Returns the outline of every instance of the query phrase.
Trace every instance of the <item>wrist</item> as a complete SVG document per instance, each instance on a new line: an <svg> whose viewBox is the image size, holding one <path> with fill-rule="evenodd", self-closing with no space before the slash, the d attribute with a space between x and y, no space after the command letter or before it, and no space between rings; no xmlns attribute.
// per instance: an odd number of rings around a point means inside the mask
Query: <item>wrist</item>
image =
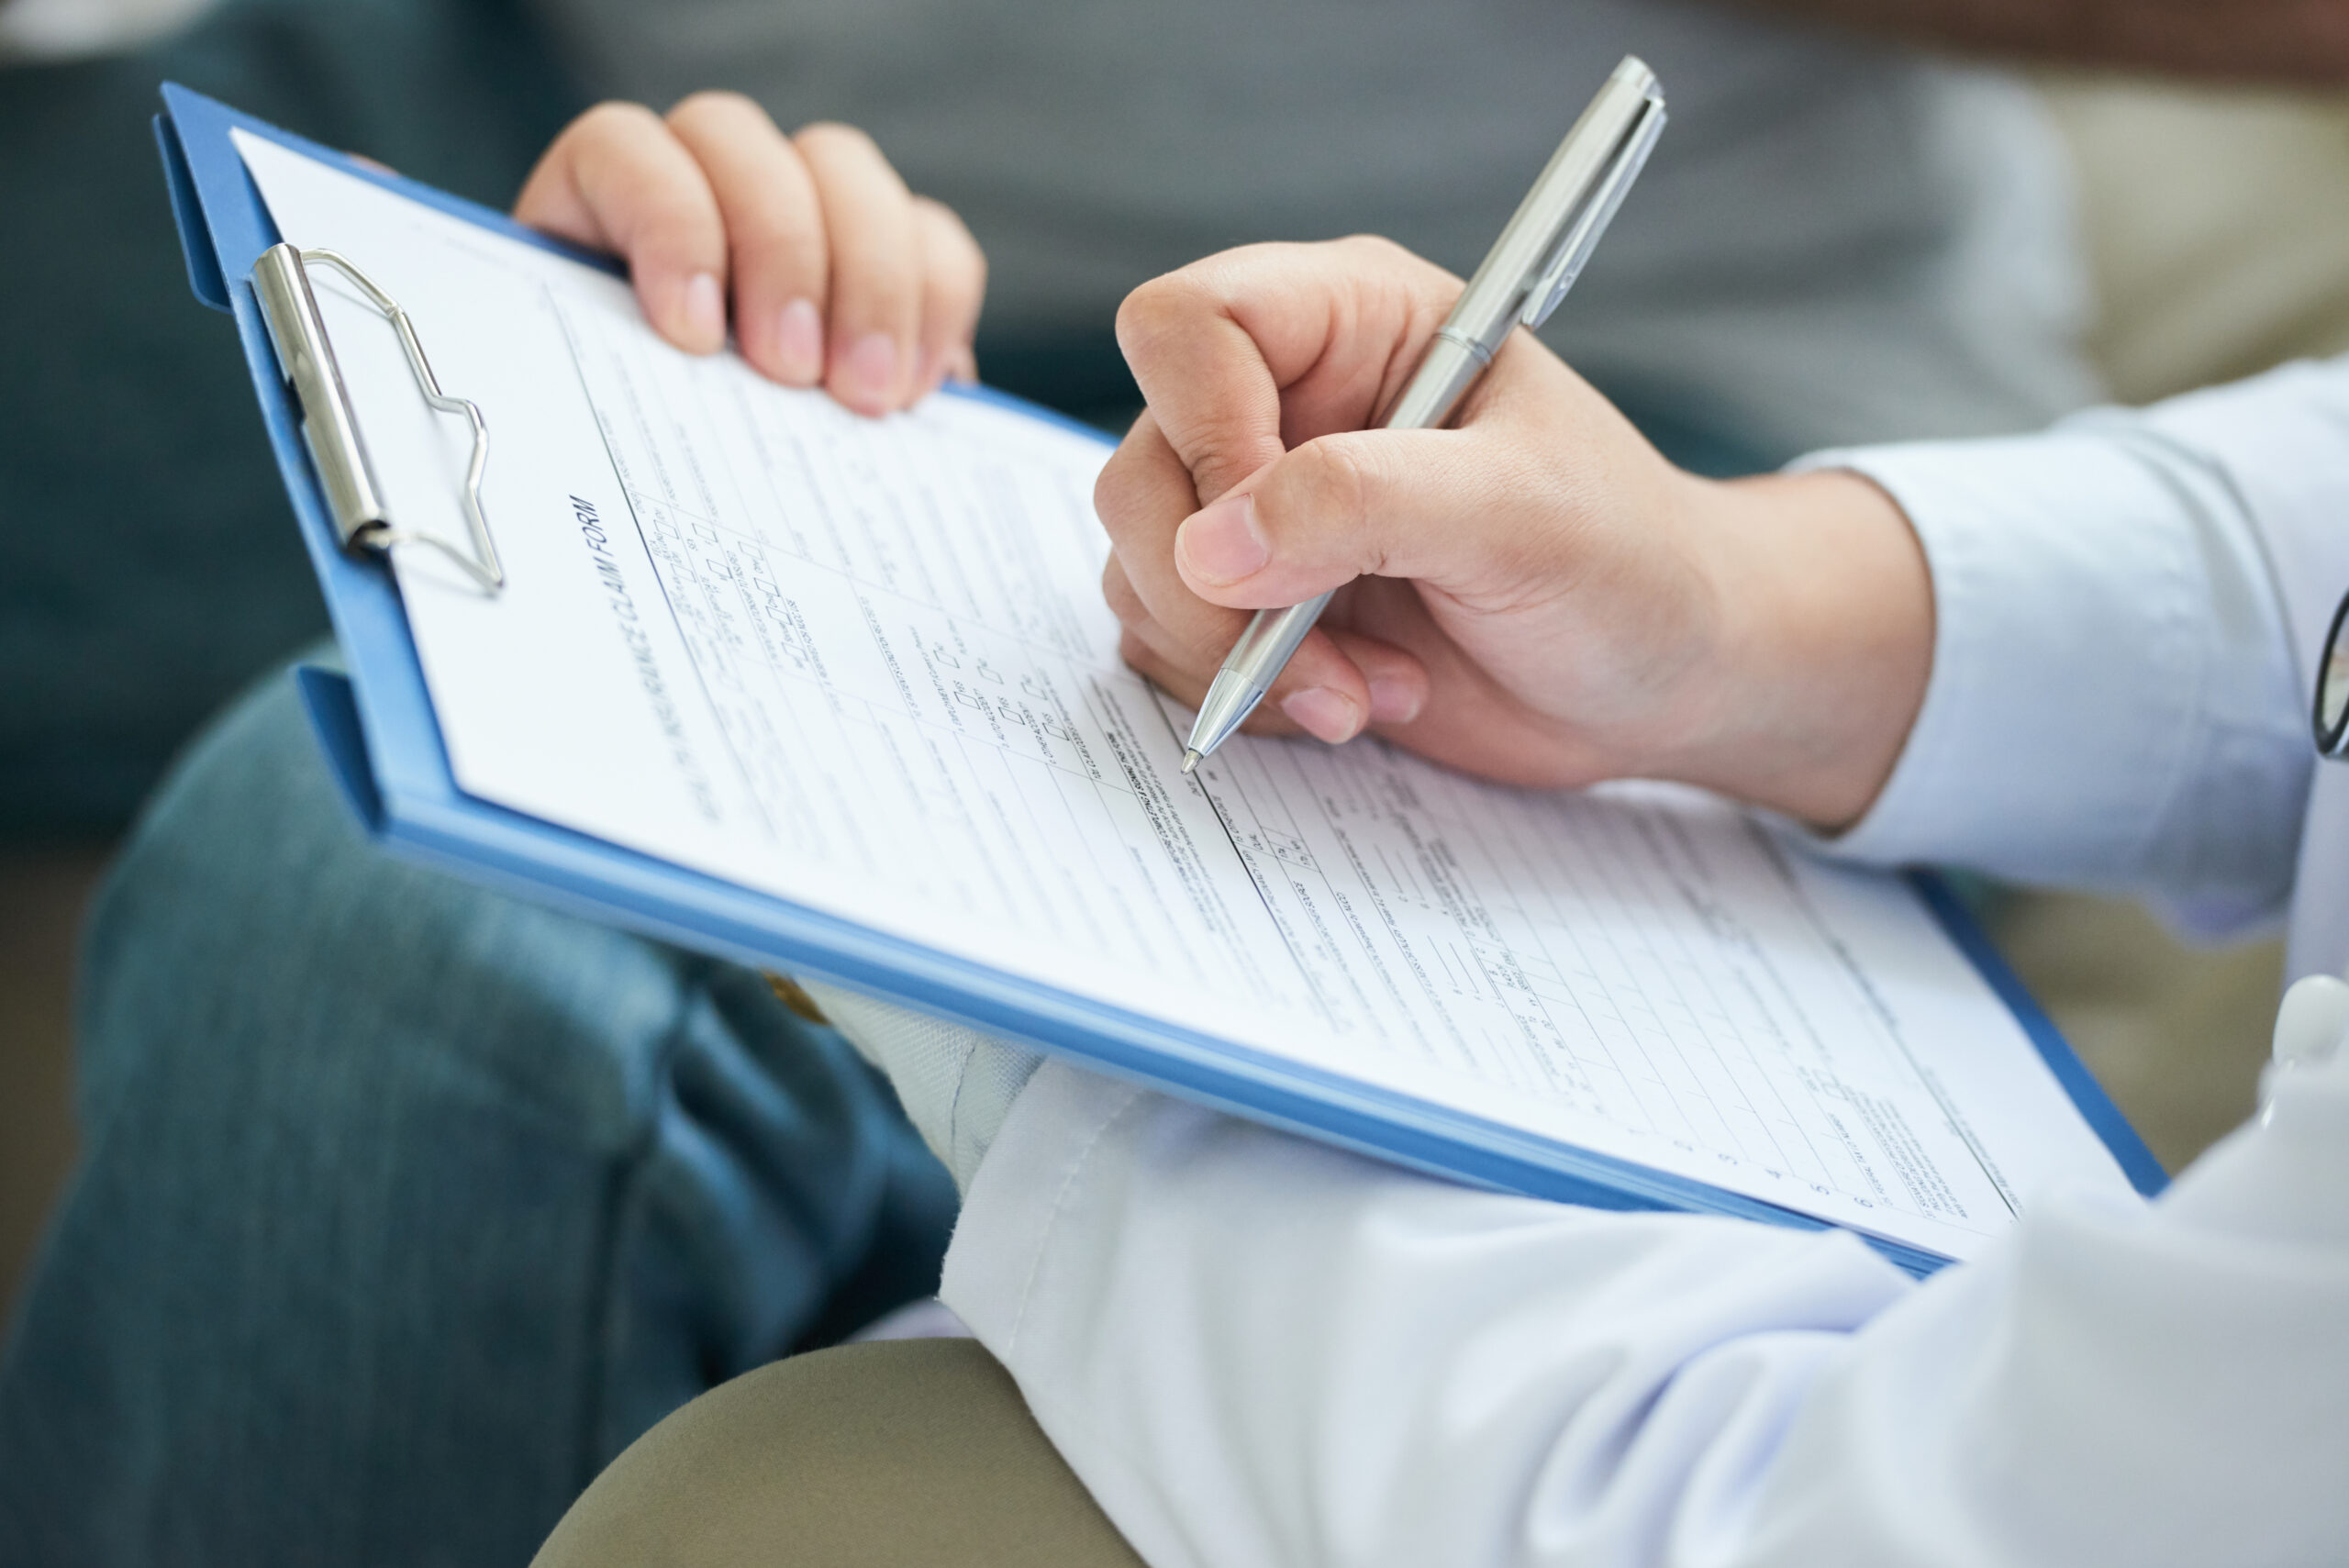
<svg viewBox="0 0 2349 1568"><path fill-rule="evenodd" d="M1689 479L1683 505L1716 605L1712 644L1692 675L1705 684L1670 775L1833 831L1856 822L1882 793L1921 705L1933 658L1934 608L1930 572L1920 545L1899 506L1873 483L1853 472L1831 470L1725 482Z"/></svg>

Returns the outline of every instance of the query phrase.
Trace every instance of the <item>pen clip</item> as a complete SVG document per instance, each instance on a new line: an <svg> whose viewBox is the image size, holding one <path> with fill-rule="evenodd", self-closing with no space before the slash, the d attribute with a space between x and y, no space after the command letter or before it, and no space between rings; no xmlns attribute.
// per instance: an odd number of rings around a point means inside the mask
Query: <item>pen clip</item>
<svg viewBox="0 0 2349 1568"><path fill-rule="evenodd" d="M1549 262L1531 288L1518 319L1529 328L1540 328L1573 286L1652 152L1668 117L1660 95L1651 92L1641 116L1615 152L1601 181L1582 206Z"/></svg>

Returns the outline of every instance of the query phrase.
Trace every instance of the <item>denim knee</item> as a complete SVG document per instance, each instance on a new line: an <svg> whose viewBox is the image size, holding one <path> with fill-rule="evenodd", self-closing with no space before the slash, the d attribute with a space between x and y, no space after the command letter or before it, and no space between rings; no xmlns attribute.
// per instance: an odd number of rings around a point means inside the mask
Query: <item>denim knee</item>
<svg viewBox="0 0 2349 1568"><path fill-rule="evenodd" d="M84 961L79 1092L84 1147L0 1364L0 1519L28 1529L39 1561L270 1560L294 1554L339 1562L523 1559L601 1462L674 1407L796 1343L855 1281L934 1282L953 1195L879 1083L834 1032L793 1017L755 973L477 889L379 852L350 819L283 674L241 699L180 762L142 817L98 904Z"/></svg>

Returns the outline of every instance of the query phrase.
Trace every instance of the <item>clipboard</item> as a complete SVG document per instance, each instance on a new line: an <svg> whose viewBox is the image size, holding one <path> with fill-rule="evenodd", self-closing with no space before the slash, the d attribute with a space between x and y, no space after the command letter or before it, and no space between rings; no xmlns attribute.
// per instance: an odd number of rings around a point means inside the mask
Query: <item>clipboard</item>
<svg viewBox="0 0 2349 1568"><path fill-rule="evenodd" d="M332 493L335 462L351 450L333 430L306 437L303 389L320 400L317 373L290 379L254 274L284 295L294 288L272 217L229 138L233 128L269 139L460 218L618 274L617 265L523 228L504 216L334 153L168 83L155 128L191 281L198 299L234 316L264 422L350 673L306 667L295 677L315 730L352 810L373 840L397 855L587 919L763 969L821 976L1254 1120L1470 1184L1604 1209L1707 1213L1810 1230L1831 1228L1814 1216L1605 1154L1566 1146L1026 980L468 796L456 784L397 589L360 504ZM2160 1166L1940 878L1920 873L1911 881L1936 920L2014 1016L2060 1084L2138 1192L2152 1196L2166 1184ZM1921 1249L1864 1234L1863 1239L1904 1270L1921 1277L1950 1261ZM411 364L429 389L430 322L413 324ZM1061 417L984 388L946 394L983 398L1077 430ZM495 518L481 518L473 564L495 572ZM313 258L306 263L364 268L364 258ZM460 541L433 541L456 555Z"/></svg>

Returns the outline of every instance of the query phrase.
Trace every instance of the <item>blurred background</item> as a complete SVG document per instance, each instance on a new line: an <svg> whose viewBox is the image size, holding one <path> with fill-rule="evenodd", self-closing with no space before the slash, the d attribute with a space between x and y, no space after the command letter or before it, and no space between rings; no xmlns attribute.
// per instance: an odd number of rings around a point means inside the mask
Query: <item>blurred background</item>
<svg viewBox="0 0 2349 1568"><path fill-rule="evenodd" d="M73 1150L68 1090L73 957L79 924L112 845L177 747L241 684L325 628L323 616L265 445L230 324L189 295L149 129L158 80L172 78L329 144L361 150L427 181L503 206L535 154L587 97L518 5L455 0L124 0L113 6L0 0L0 1319ZM2138 403L2349 343L2349 102L2280 93L2187 90L2115 78L2039 80L2071 159L2096 285L2093 356L2115 398ZM1996 938L2165 1163L2175 1169L2249 1112L2281 973L2274 943L2190 952L2137 908L2108 900L1992 892L1985 899ZM1034 367L987 352L982 365L1017 391ZM437 83L431 117L415 114L419 82ZM1111 374L1098 391L1105 408L1125 395Z"/></svg>

